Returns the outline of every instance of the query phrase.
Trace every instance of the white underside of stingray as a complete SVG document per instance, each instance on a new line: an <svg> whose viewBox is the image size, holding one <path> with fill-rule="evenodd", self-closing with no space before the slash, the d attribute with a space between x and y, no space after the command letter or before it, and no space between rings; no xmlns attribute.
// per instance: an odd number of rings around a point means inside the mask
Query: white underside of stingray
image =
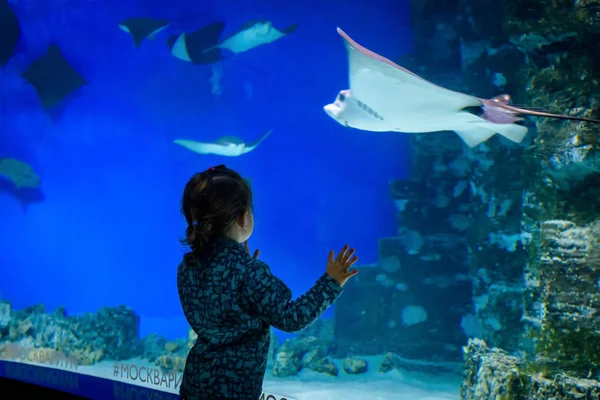
<svg viewBox="0 0 600 400"><path fill-rule="evenodd" d="M180 139L174 140L174 143L196 153L206 155L210 154L222 156L234 157L249 153L257 148L272 132L271 129L260 138L254 142L246 144L240 138L229 136L223 137L218 139L213 142L202 142Z"/></svg>
<svg viewBox="0 0 600 400"><path fill-rule="evenodd" d="M218 47L222 49L226 49L234 53L241 53L249 50L255 47L273 42L281 38L286 35L272 27L268 27L268 29L264 29L253 27L253 28L242 31L224 40Z"/></svg>
<svg viewBox="0 0 600 400"><path fill-rule="evenodd" d="M186 45L185 37L185 33L179 35L173 44L171 48L171 54L175 57L179 59L187 62L191 62L191 58L189 56Z"/></svg>
<svg viewBox="0 0 600 400"><path fill-rule="evenodd" d="M285 34L270 26L254 26L254 27L241 31L234 35L226 39L221 43L216 46L204 49L204 53L218 48L225 49L236 54L245 52L255 47L273 42L285 36ZM184 33L178 36L171 49L171 53L174 57L187 62L191 62L188 52Z"/></svg>
<svg viewBox="0 0 600 400"><path fill-rule="evenodd" d="M467 107L477 107L483 105L478 98L438 86L425 80L385 58L361 46L338 28L338 32L344 39L349 61L349 77L350 89L341 91L335 102L324 107L327 114L345 126L367 131L395 131L409 133L424 133L451 130L456 132L468 146L473 147L483 142L498 133L515 142L521 142L527 133L527 128L516 124L500 124L487 121L471 113L461 110Z"/></svg>

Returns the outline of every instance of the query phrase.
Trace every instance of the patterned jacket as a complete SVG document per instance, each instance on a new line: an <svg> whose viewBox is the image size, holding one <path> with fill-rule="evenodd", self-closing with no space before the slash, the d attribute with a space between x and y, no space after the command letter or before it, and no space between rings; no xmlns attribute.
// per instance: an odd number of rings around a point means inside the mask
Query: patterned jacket
<svg viewBox="0 0 600 400"><path fill-rule="evenodd" d="M288 332L296 332L309 326L332 304L342 291L338 283L325 273L304 295L293 301L291 290L279 279L273 275L265 263L248 255L240 243L224 237L213 244L206 262L189 265L184 261L178 266L177 279L178 292L185 316L198 337L187 358L180 390L180 398L188 400L210 399L245 400L257 400L261 394L270 340L270 326Z"/></svg>

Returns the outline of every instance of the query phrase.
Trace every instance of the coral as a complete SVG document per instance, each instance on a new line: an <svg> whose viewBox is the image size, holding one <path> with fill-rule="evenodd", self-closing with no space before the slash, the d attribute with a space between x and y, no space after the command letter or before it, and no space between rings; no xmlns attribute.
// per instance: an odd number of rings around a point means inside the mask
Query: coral
<svg viewBox="0 0 600 400"><path fill-rule="evenodd" d="M8 323L4 322L0 329L0 334L3 340L7 340L27 348L45 348L63 352L68 357L74 357L80 365L89 365L104 359L120 360L134 357L140 354L141 349L139 337L139 317L130 309L124 306L113 308L103 308L95 313L88 313L78 316L68 316L62 307L51 313L46 313L44 305L37 305L21 310L10 309L9 303L0 301L0 310L10 310Z"/></svg>
<svg viewBox="0 0 600 400"><path fill-rule="evenodd" d="M182 373L185 367L186 356L181 356L161 355L154 361L154 365L158 366L162 372L177 372Z"/></svg>

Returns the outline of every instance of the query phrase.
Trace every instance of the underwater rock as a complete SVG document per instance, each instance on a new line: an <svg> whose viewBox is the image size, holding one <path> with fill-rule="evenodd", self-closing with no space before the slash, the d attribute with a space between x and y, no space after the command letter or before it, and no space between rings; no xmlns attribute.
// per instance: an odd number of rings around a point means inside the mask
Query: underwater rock
<svg viewBox="0 0 600 400"><path fill-rule="evenodd" d="M274 364L273 372L273 376L278 377L284 377L295 376L301 370L302 366L301 360L290 350L286 351L282 350L276 354Z"/></svg>
<svg viewBox="0 0 600 400"><path fill-rule="evenodd" d="M535 360L543 369L545 364L551 364L553 369L558 369L575 377L600 377L600 289L600 220L579 227L574 222L563 220L550 220L542 223L535 241L535 258L528 264L527 287L528 306L523 317L528 324L528 339L532 342L530 351L542 360Z"/></svg>
<svg viewBox="0 0 600 400"><path fill-rule="evenodd" d="M566 113L584 117L597 118L600 101L600 63L595 53L589 50L597 41L600 31L598 20L598 0L566 1L553 1L533 17L522 12L521 0L507 0L507 11L506 30L510 34L512 43L516 45L525 56L519 72L522 90L521 98L527 98L534 106L548 108L550 112ZM535 160L534 171L539 170L541 164L543 171L533 180L533 186L543 186L545 179L552 179L551 183L566 187L589 176L600 172L599 138L600 130L598 125L538 119L535 146L530 152L530 157Z"/></svg>
<svg viewBox="0 0 600 400"><path fill-rule="evenodd" d="M359 374L367 372L368 368L368 364L366 360L356 358L348 357L343 361L342 368L347 374Z"/></svg>
<svg viewBox="0 0 600 400"><path fill-rule="evenodd" d="M274 334L272 333L272 338L274 358L273 376L283 377L295 375L304 368L312 369L318 372L333 373L334 369L328 361L324 361L330 354L330 349L333 342L333 321L329 319L320 319L315 321L312 325L298 333L297 337L286 339L282 345L278 347L276 337L273 341Z"/></svg>
<svg viewBox="0 0 600 400"><path fill-rule="evenodd" d="M378 369L378 373L386 373L393 370L408 371L416 371L428 373L438 373L442 374L445 373L460 374L462 367L461 363L455 362L437 362L407 359L388 351L384 356Z"/></svg>
<svg viewBox="0 0 600 400"><path fill-rule="evenodd" d="M321 347L323 344L317 337L298 337L291 339L287 339L280 348L275 356L273 372L273 376L283 377L296 375L305 365L309 367L312 357L308 353L314 352L322 356L326 355L326 350Z"/></svg>
<svg viewBox="0 0 600 400"><path fill-rule="evenodd" d="M521 361L518 357L509 355L500 349L489 349L484 341L480 339L469 339L468 344L464 350L464 356L465 364L461 389L461 400L496 399L518 399L523 386L521 369L522 365Z"/></svg>
<svg viewBox="0 0 600 400"><path fill-rule="evenodd" d="M310 363L308 368L316 372L323 373L333 376L338 376L339 372L339 369L331 359L330 357L327 357L315 360Z"/></svg>
<svg viewBox="0 0 600 400"><path fill-rule="evenodd" d="M339 370L335 364L326 354L326 350L321 347L310 351L303 356L301 361L303 369L304 368L310 369L316 372L328 374L334 376L338 376Z"/></svg>
<svg viewBox="0 0 600 400"><path fill-rule="evenodd" d="M553 378L547 378L542 374L529 370L524 362L518 357L510 355L497 348L489 349L484 341L479 339L470 339L464 350L465 366L461 388L461 400L498 399L557 400L600 399L600 382L595 380L575 378L558 372Z"/></svg>

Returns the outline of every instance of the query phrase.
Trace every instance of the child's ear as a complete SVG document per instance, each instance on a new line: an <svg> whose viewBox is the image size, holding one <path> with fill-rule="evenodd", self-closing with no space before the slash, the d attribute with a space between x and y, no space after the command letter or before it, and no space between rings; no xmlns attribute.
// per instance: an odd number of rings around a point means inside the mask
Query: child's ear
<svg viewBox="0 0 600 400"><path fill-rule="evenodd" d="M242 213L239 218L239 222L240 226L246 226L248 222L249 214L247 210L246 212Z"/></svg>

